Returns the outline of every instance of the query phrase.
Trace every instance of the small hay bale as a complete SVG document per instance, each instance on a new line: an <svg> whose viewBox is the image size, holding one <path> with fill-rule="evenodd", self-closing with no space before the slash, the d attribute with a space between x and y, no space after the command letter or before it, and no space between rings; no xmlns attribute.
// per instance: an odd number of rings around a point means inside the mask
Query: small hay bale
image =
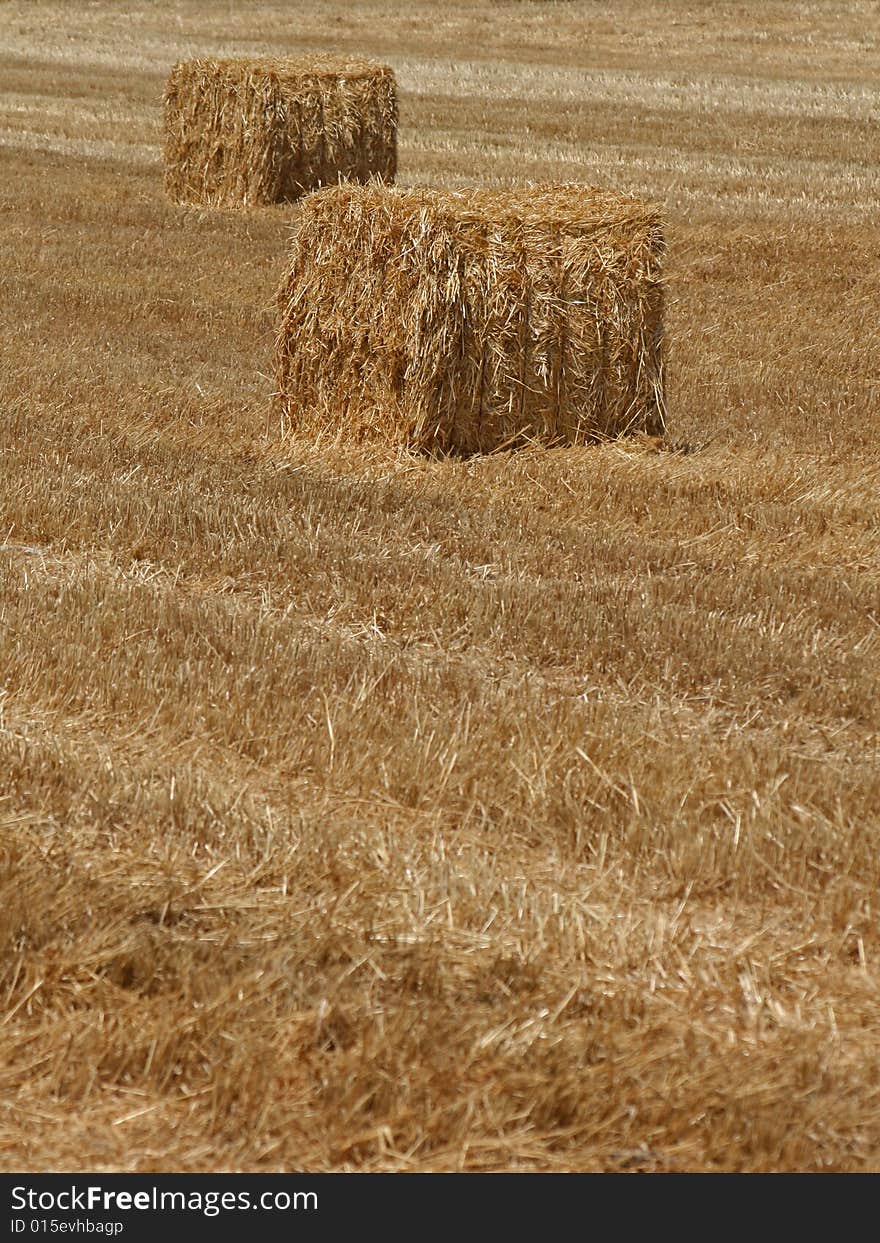
<svg viewBox="0 0 880 1243"><path fill-rule="evenodd" d="M397 110L395 79L390 67L364 60L314 56L288 59L199 59L178 63L171 72L164 97L164 151L166 191L174 201L216 206L261 204L295 200L312 189L346 179L365 181L372 177L392 181L396 172Z"/></svg>
<svg viewBox="0 0 880 1243"><path fill-rule="evenodd" d="M292 428L315 434L333 429L361 438L376 437L432 452L485 452L529 439L547 443L576 443L633 432L657 435L664 429L662 345L663 293L660 268L664 245L657 208L624 194L572 184L537 186L511 192L479 191L452 192L348 185L323 190L305 201L294 237L289 266L278 295L281 316L276 345L278 389Z"/></svg>

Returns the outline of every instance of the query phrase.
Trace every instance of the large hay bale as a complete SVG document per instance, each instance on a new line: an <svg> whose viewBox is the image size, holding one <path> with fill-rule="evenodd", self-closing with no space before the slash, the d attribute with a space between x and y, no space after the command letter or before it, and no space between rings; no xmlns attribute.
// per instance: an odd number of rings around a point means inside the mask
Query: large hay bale
<svg viewBox="0 0 880 1243"><path fill-rule="evenodd" d="M292 59L199 59L178 63L171 72L164 97L164 149L166 190L174 200L215 206L269 203L292 200L313 189L345 179L365 181L372 177L392 181L396 171L397 102L394 75L390 67L364 60L314 56Z"/></svg>
<svg viewBox="0 0 880 1243"><path fill-rule="evenodd" d="M360 436L376 436L423 449L460 452L487 451L524 439L573 443L635 431L658 435L664 424L662 345L663 293L659 268L664 246L657 208L622 194L570 184L532 187L511 192L456 192L346 185L325 190L305 200L294 238L289 266L278 296L281 314L277 345L278 391L292 426L313 432L335 428Z"/></svg>

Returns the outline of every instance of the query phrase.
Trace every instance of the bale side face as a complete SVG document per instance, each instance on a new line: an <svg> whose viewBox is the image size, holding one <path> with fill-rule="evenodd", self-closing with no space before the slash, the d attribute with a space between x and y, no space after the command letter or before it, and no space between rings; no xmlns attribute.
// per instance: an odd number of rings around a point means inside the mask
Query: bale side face
<svg viewBox="0 0 880 1243"><path fill-rule="evenodd" d="M397 103L393 73L389 67L365 61L317 58L298 60L197 60L176 64L169 78L164 98L164 150L166 190L173 200L213 206L232 206L290 201L315 188L347 179L365 181L372 177L392 181L396 172Z"/></svg>
<svg viewBox="0 0 880 1243"><path fill-rule="evenodd" d="M664 247L657 210L628 196L572 185L537 187L516 193L424 191L345 186L322 191L304 203L288 270L278 295L281 317L277 341L278 388L291 425L314 432L336 428L356 436L379 437L430 451L485 452L529 437L548 443L576 443L638 431L657 435L664 427L662 348L663 292L659 267Z"/></svg>

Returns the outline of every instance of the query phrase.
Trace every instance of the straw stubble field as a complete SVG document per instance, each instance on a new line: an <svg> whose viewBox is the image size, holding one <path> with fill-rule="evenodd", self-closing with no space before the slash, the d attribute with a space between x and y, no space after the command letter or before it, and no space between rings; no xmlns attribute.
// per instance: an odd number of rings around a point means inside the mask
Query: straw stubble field
<svg viewBox="0 0 880 1243"><path fill-rule="evenodd" d="M0 1165L8 1169L860 1169L880 1167L880 936L878 930L880 567L880 280L880 46L876 5L589 3L372 4L133 6L12 3L0 8L0 454ZM305 51L368 55L393 65L400 89L400 183L498 187L531 180L581 180L648 194L667 219L668 445L635 444L441 461L285 439L270 405L274 300L296 207L230 213L172 206L161 190L161 96L169 66L181 57Z"/></svg>

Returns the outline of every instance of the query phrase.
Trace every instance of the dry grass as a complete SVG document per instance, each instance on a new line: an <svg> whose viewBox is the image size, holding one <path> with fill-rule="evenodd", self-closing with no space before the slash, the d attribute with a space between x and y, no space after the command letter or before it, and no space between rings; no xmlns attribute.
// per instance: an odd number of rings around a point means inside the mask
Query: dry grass
<svg viewBox="0 0 880 1243"><path fill-rule="evenodd" d="M524 443L576 444L638 432L655 436L663 431L663 294L660 267L664 245L658 211L633 197L583 185L548 185L512 191L449 191L343 186L316 193L304 204L278 299L281 315L276 348L280 403L293 431L377 439L425 451L485 452Z"/></svg>
<svg viewBox="0 0 880 1243"><path fill-rule="evenodd" d="M359 59L312 55L298 58L202 58L178 63L171 72L164 95L164 152L166 189L173 200L211 206L253 205L294 201L312 189L343 180L365 181L375 177L392 180L396 169L397 109L394 75L390 67Z"/></svg>
<svg viewBox="0 0 880 1243"><path fill-rule="evenodd" d="M869 5L555 4L305 6L292 33L289 7L71 7L3 4L0 125L0 715L0 1165L7 1169L875 1169L880 1167L878 996L880 537L877 356L880 51ZM223 213L171 206L161 189L161 95L169 64L185 57L331 48L390 62L402 88L401 182L503 186L527 179L599 181L658 200L668 223L669 442L661 453L638 443L442 461L284 440L268 412L275 296L296 208Z"/></svg>

